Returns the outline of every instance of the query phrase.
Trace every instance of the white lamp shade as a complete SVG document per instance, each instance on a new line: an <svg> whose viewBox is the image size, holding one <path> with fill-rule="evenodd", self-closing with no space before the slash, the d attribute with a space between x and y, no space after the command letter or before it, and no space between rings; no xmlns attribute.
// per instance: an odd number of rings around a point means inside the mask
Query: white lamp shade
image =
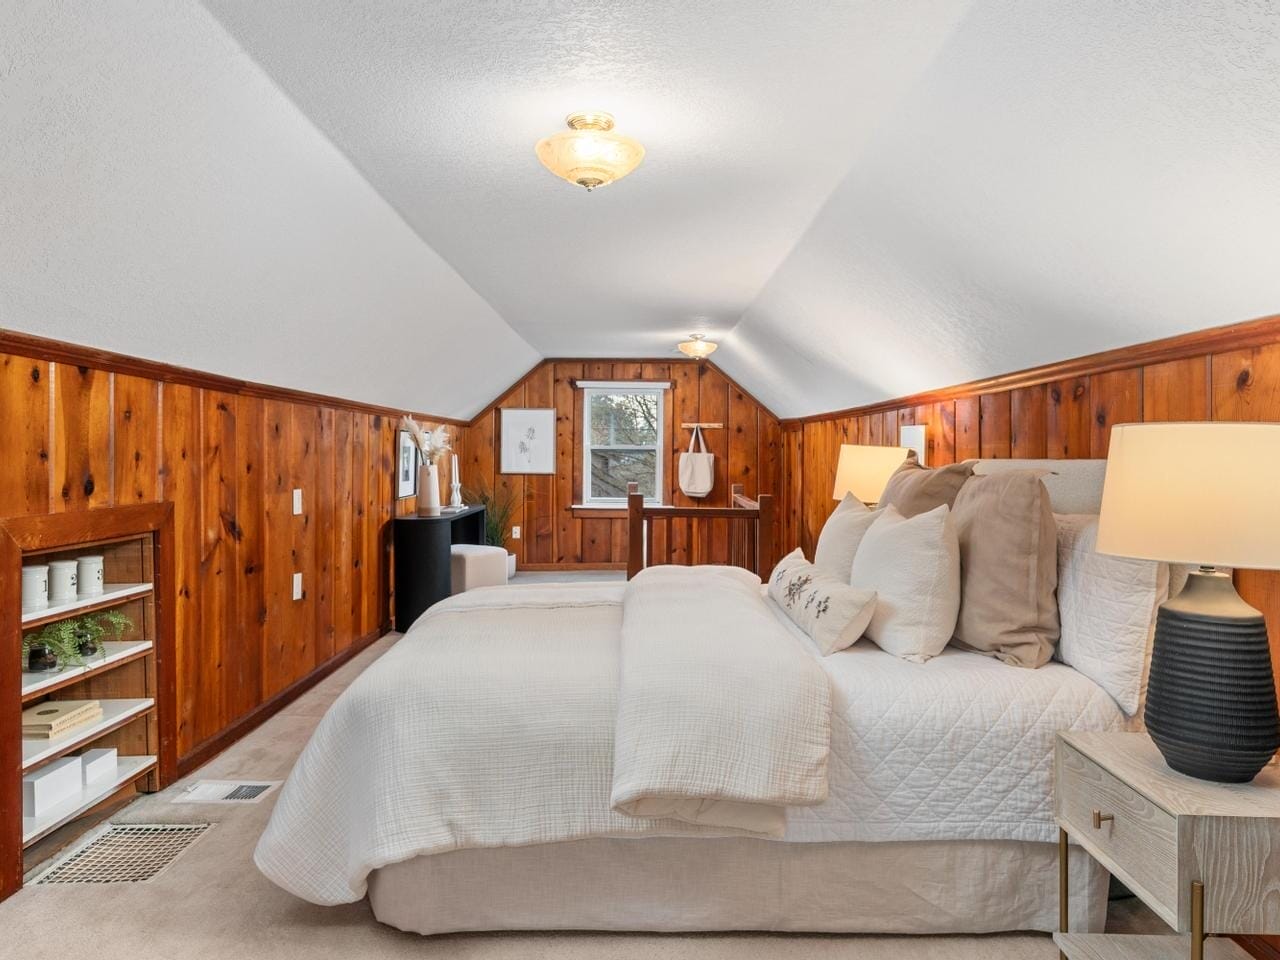
<svg viewBox="0 0 1280 960"><path fill-rule="evenodd" d="M889 478L905 461L910 451L904 447L894 447L844 444L840 448L832 499L841 500L850 492L863 503L877 503Z"/></svg>
<svg viewBox="0 0 1280 960"><path fill-rule="evenodd" d="M1098 552L1134 558L1250 569L1280 569L1280 424L1231 422L1125 424L1112 428L1097 539Z"/></svg>

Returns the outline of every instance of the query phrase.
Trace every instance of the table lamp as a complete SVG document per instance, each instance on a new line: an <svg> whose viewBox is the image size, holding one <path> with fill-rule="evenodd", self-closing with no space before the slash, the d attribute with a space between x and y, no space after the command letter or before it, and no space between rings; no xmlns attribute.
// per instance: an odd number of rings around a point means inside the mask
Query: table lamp
<svg viewBox="0 0 1280 960"><path fill-rule="evenodd" d="M1099 553L1198 566L1181 592L1158 608L1144 719L1149 733L1171 769L1197 778L1221 782L1249 782L1280 747L1280 719L1264 615L1240 598L1229 575L1216 567L1280 570L1280 424L1222 422L1126 424L1115 426L1111 433L1097 539Z"/></svg>
<svg viewBox="0 0 1280 960"><path fill-rule="evenodd" d="M867 504L877 503L890 477L905 461L911 451L905 447L895 447L843 444L840 448L832 499L841 500L850 492L857 499Z"/></svg>

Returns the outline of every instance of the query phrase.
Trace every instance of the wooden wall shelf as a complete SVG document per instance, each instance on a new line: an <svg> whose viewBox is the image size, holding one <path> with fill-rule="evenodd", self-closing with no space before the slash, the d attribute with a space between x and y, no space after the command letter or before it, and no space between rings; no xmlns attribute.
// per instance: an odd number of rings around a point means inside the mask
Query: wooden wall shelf
<svg viewBox="0 0 1280 960"><path fill-rule="evenodd" d="M173 586L174 547L171 504L159 503L0 519L0 900L19 889L25 872L140 792L152 792L171 782L176 771L174 634ZM49 623L106 609L120 609L133 624L120 639L104 642L102 654L87 656L84 663L49 673L26 673L20 655L22 638ZM92 552L104 556L105 593L26 613L21 612L21 567L26 563L72 558ZM103 746L117 750L116 770L38 816L24 816L22 778L60 758ZM22 710L44 701L99 700L104 714L99 720L49 740L22 738Z"/></svg>

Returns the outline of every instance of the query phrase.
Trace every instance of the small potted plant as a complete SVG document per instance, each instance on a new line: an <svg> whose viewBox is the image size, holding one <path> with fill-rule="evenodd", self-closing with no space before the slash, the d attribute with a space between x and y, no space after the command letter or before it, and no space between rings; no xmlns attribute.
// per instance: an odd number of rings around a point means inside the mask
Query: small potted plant
<svg viewBox="0 0 1280 960"><path fill-rule="evenodd" d="M506 547L508 533L516 505L515 496L507 489L491 491L482 483L477 487L468 489L465 494L467 501L482 505L486 508L485 517L485 540L488 545ZM508 551L508 575L513 578L516 568L516 555Z"/></svg>
<svg viewBox="0 0 1280 960"><path fill-rule="evenodd" d="M48 672L86 664L85 658L105 654L102 644L103 638L109 634L118 641L132 625L130 618L116 610L108 610L75 618L69 618L48 623L36 631L23 636L22 655L27 672Z"/></svg>

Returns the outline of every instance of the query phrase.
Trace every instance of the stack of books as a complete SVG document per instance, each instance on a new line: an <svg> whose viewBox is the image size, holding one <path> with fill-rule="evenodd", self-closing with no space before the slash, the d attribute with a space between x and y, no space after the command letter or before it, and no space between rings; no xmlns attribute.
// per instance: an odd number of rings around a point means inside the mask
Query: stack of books
<svg viewBox="0 0 1280 960"><path fill-rule="evenodd" d="M22 711L22 735L24 739L51 739L62 736L78 728L96 722L104 715L99 700L68 700L64 701L47 701Z"/></svg>

